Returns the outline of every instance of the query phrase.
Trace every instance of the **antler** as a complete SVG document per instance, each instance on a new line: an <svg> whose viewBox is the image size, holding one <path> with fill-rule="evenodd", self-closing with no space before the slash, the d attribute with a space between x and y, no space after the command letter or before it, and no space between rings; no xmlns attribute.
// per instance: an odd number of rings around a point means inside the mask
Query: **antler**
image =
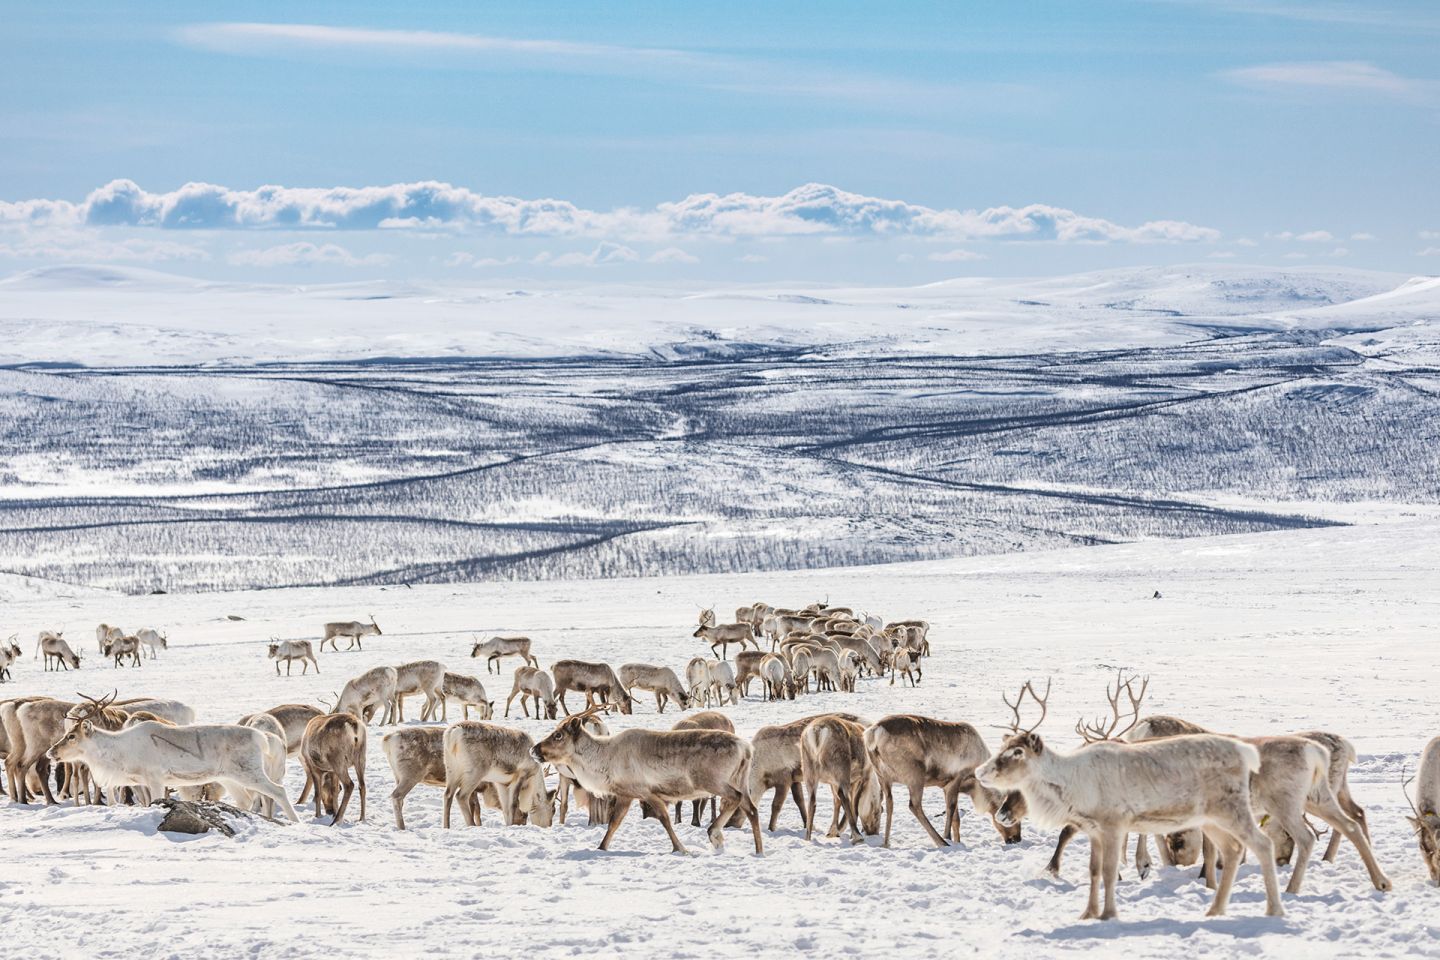
<svg viewBox="0 0 1440 960"><path fill-rule="evenodd" d="M1048 711L1048 699L1051 687L1051 679L1047 678L1046 692L1043 696L1037 695L1033 688L1032 682L1027 680L1018 693L1016 701L1012 704L1002 692L1002 700L1012 711L1014 718L1013 723L1007 727L1012 733L1031 733L1042 724ZM1021 731L1021 724L1020 707L1027 693L1041 708L1040 718L1031 726Z"/></svg>
<svg viewBox="0 0 1440 960"><path fill-rule="evenodd" d="M1076 731L1087 744L1110 740L1118 740L1138 724L1141 704L1148 687L1148 676L1142 679L1139 693L1135 692L1133 685L1137 678L1133 676L1126 680L1122 671L1117 671L1117 678L1113 692L1107 683L1106 696L1112 708L1112 716L1108 725L1099 717L1093 724L1088 724L1081 720L1077 721ZM1116 730L1123 718L1119 704L1119 699L1122 689L1126 694L1131 706L1130 721L1128 725L1117 733Z"/></svg>
<svg viewBox="0 0 1440 960"><path fill-rule="evenodd" d="M1422 819L1421 813L1416 807L1414 803L1409 790L1409 786L1415 779L1415 775L1411 775L1406 779L1405 774L1408 767L1402 766L1402 790L1414 815L1414 820L1418 822Z"/></svg>

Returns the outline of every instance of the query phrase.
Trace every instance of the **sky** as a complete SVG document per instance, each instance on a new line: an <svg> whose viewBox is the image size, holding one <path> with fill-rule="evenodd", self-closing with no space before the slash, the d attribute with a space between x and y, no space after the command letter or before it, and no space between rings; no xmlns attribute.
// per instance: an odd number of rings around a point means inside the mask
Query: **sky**
<svg viewBox="0 0 1440 960"><path fill-rule="evenodd" d="M1319 3L1262 0L1067 0L996 4L941 2L512 3L22 3L6 0L0 40L0 274L64 263L110 263L204 276L286 282L386 277L589 282L681 281L919 283L965 275L1036 275L1132 265L1217 262L1362 267L1417 274L1440 274L1440 9L1430 0Z"/></svg>

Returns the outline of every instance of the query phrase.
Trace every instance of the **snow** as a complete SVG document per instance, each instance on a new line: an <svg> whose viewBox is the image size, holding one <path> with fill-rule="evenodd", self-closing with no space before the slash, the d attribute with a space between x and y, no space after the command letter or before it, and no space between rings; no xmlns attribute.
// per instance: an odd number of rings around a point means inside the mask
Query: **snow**
<svg viewBox="0 0 1440 960"><path fill-rule="evenodd" d="M331 828L305 817L299 826L251 825L235 839L161 837L152 810L0 806L8 854L0 916L12 956L511 956L766 956L796 950L832 956L1067 956L1088 953L1129 958L1434 956L1440 914L1403 815L1400 773L1437 729L1433 694L1440 522L1410 521L837 570L600 581L313 589L123 597L77 591L5 596L7 632L20 632L26 653L6 694L108 692L181 697L214 722L283 702L314 702L369 666L433 656L468 673L471 636L525 631L545 666L564 656L683 665L702 645L690 636L698 606L821 600L931 621L935 654L918 689L867 679L855 695L828 694L772 705L750 700L727 710L744 735L762 725L840 707L871 717L910 711L973 722L995 742L1007 714L999 696L1029 677L1054 677L1051 717L1041 732L1058 748L1073 747L1072 720L1103 707L1102 688L1117 667L1151 676L1148 709L1251 735L1323 727L1351 737L1360 756L1350 779L1395 890L1377 894L1348 844L1335 864L1312 863L1303 894L1285 897L1286 919L1264 919L1260 876L1244 866L1227 918L1204 919L1209 894L1188 870L1164 868L1144 882L1126 870L1118 923L1082 922L1085 845L1071 847L1060 883L1041 877L1054 835L1027 830L1024 844L1007 849L963 800L963 844L936 851L902 807L892 848L803 839L793 806L756 859L738 831L714 854L696 829L679 827L692 857L671 856L659 826L632 813L608 854L595 851L601 831L573 818L567 826L438 828L439 790L419 786L407 803L408 832L395 831L387 797L392 779L371 727L367 822ZM321 621L371 615L386 629L360 652L321 654L322 675L277 677L263 654L267 637L314 637ZM139 669L102 666L85 640L100 621L167 628L172 648ZM64 628L87 658L80 673L43 674L29 649L39 628ZM613 725L669 726L679 715L655 716L653 701ZM508 674L482 678L503 707ZM539 737L550 723L512 718L508 722ZM302 777L292 761L286 787L296 796Z"/></svg>
<svg viewBox="0 0 1440 960"><path fill-rule="evenodd" d="M1403 275L1358 270L1248 267L1217 265L1122 269L1051 278L966 278L907 288L852 288L799 285L696 289L659 285L580 286L531 290L437 282L376 281L300 287L193 280L149 270L69 265L27 271L0 281L0 363L80 363L92 365L162 365L403 357L497 357L646 356L667 359L747 353L761 345L819 347L835 353L963 354L1159 346L1195 340L1197 328L1280 330L1317 327L1339 319L1348 330L1394 326L1383 318L1439 317L1440 288L1422 283L1385 298L1407 281Z"/></svg>

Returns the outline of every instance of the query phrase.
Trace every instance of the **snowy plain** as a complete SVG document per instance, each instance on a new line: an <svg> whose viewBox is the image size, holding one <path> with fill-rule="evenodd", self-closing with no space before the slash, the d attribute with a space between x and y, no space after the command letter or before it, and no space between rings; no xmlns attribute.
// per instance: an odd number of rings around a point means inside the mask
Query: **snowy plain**
<svg viewBox="0 0 1440 960"><path fill-rule="evenodd" d="M1059 883L1041 875L1054 835L1027 829L1023 845L1007 848L963 800L962 845L937 851L902 808L892 848L804 838L792 805L757 859L738 830L713 854L697 829L679 828L693 855L672 856L659 826L632 813L608 854L595 851L602 829L583 826L439 828L439 789L417 787L407 803L407 832L394 829L379 727L371 727L367 821L332 828L303 815L300 826L255 825L235 839L157 836L151 810L0 805L7 853L0 908L8 955L33 957L597 956L752 957L794 952L830 956L1346 957L1435 956L1440 936L1440 891L1429 885L1405 819L1400 774L1440 725L1433 650L1440 614L1433 573L1440 565L1440 525L1414 521L831 570L577 582L492 583L127 596L7 580L4 631L20 633L27 651L5 693L161 695L190 701L204 720L223 721L282 702L315 702L367 667L432 656L481 677L502 704L510 683L467 658L472 636L514 631L531 635L543 666L563 657L683 665L702 645L690 636L698 605L820 600L932 621L934 654L917 689L866 679L857 692L725 707L740 732L838 707L870 717L909 711L974 722L995 745L1007 713L999 697L1028 678L1054 678L1051 717L1041 731L1055 747L1074 746L1073 720L1104 708L1103 686L1119 667L1151 676L1148 710L1178 714L1216 729L1256 734L1324 727L1351 737L1360 755L1350 781L1371 822L1376 852L1395 889L1377 894L1348 844L1335 864L1312 863L1302 894L1285 897L1286 919L1265 919L1257 870L1244 867L1227 918L1203 918L1209 895L1190 869L1163 868L1143 882L1126 872L1117 923L1083 922L1085 843L1072 846ZM278 677L264 655L266 637L315 637L322 621L371 614L386 632L358 652L321 654L322 675ZM85 640L100 621L167 628L172 647L139 669L104 666ZM28 654L40 627L64 629L89 657L76 673L44 674ZM644 704L614 725L669 726L679 715ZM539 737L551 723L512 717L508 722ZM292 761L286 784L293 798L302 781Z"/></svg>

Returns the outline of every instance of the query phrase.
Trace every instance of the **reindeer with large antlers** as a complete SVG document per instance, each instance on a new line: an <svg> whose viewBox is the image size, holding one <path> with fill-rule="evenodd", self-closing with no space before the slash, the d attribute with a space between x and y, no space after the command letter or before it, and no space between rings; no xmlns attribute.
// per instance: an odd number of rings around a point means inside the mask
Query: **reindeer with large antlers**
<svg viewBox="0 0 1440 960"><path fill-rule="evenodd" d="M632 728L611 736L592 732L584 720L609 707L600 704L566 718L531 750L535 761L566 765L579 785L591 794L615 797L614 809L599 849L606 850L633 803L638 800L656 814L671 840L674 852L687 852L675 832L667 807L675 802L718 796L721 806L707 833L716 849L723 845L722 827L738 809L751 823L757 856L763 853L758 815L748 793L752 746L734 734L716 730L677 730L663 731Z"/></svg>
<svg viewBox="0 0 1440 960"><path fill-rule="evenodd" d="M1020 730L1018 709L1027 693L1041 706L1043 720L1048 698L1038 696L1028 682L1012 707L1017 717L1015 728L998 753L975 770L979 782L994 789L1020 791L1031 816L1043 827L1077 826L1091 841L1089 898L1082 919L1114 919L1117 915L1115 897L1123 839L1128 832L1167 833L1199 825L1223 847L1225 869L1209 915L1224 915L1243 847L1253 851L1264 875L1268 915L1283 916L1271 840L1258 829L1250 799L1250 776L1261 768L1258 749L1230 738L1206 735L1186 736L1135 744L1100 739L1066 755L1048 747L1036 732L1040 722Z"/></svg>

